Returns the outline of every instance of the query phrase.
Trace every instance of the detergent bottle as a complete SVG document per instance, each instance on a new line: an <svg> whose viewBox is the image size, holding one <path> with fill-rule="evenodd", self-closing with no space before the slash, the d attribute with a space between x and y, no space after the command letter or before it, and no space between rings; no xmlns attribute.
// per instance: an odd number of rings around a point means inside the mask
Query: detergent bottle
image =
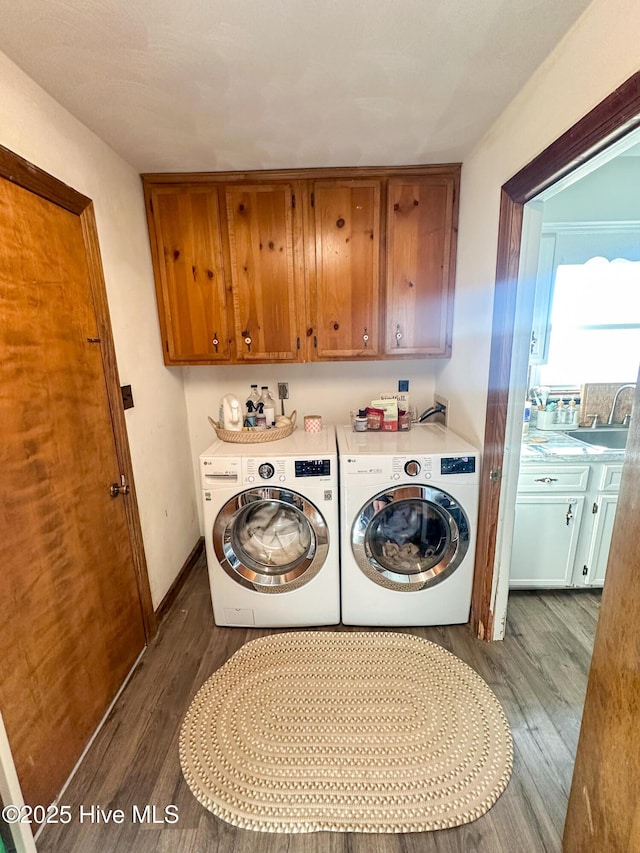
<svg viewBox="0 0 640 853"><path fill-rule="evenodd" d="M232 394L227 394L221 399L219 422L221 428L233 431L241 431L243 424L243 420L241 407L238 398Z"/></svg>

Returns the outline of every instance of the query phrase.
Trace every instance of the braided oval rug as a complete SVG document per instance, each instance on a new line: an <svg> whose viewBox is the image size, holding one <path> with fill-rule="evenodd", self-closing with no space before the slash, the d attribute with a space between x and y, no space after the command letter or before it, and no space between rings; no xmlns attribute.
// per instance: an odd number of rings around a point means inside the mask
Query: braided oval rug
<svg viewBox="0 0 640 853"><path fill-rule="evenodd" d="M436 644L407 634L379 632L304 632L285 632L248 642L205 682L188 709L180 734L180 764L187 783L200 804L230 824L252 830L279 833L334 831L391 833L424 831L452 827L473 821L489 810L506 787L511 774L513 753L510 729L499 702L487 684L465 663Z"/></svg>

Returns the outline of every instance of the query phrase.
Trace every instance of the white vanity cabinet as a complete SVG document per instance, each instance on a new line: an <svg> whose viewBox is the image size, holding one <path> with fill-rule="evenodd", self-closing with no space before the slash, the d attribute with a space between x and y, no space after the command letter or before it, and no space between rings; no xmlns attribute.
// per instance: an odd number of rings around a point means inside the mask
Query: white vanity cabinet
<svg viewBox="0 0 640 853"><path fill-rule="evenodd" d="M606 569L619 488L621 464L591 462L585 465L556 464L548 465L523 465L520 471L510 572L510 588L567 588L603 585Z"/></svg>

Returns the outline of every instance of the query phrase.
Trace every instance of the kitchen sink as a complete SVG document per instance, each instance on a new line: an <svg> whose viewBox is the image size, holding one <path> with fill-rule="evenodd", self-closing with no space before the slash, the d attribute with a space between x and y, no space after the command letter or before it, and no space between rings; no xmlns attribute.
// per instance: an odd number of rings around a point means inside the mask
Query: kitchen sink
<svg viewBox="0 0 640 853"><path fill-rule="evenodd" d="M604 426L593 429L589 427L581 428L567 432L568 436L588 444L603 447L610 449L624 449L627 443L628 431L628 427L612 427Z"/></svg>

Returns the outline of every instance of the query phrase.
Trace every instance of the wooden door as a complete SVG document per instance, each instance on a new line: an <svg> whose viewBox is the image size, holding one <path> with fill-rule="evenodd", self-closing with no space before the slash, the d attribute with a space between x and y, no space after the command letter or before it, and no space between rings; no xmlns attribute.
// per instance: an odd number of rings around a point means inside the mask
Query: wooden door
<svg viewBox="0 0 640 853"><path fill-rule="evenodd" d="M301 326L305 311L303 282L301 233L295 214L295 187L289 183L277 184L229 185L225 187L228 246L233 297L234 331L236 360L240 362L283 361L296 361L300 359Z"/></svg>
<svg viewBox="0 0 640 853"><path fill-rule="evenodd" d="M312 185L309 244L315 256L311 259L312 279L312 304L311 315L314 319L312 356L317 359L374 358L379 355L381 181L376 179L315 181Z"/></svg>
<svg viewBox="0 0 640 853"><path fill-rule="evenodd" d="M0 513L0 706L26 801L48 805L58 793L145 643L144 617L149 607L148 583L141 594L126 503L134 497L110 497L109 484L121 481L123 436L118 437L118 455L114 435L122 430L121 415L112 417L114 365L109 326L96 278L99 266L90 201L3 150L0 173L24 178L43 196L0 177L0 415L2 423Z"/></svg>
<svg viewBox="0 0 640 853"><path fill-rule="evenodd" d="M391 178L388 185L387 222L387 265L386 288L385 351L387 355L447 357L451 355L451 343L457 224L457 205L459 172L449 175L418 178Z"/></svg>
<svg viewBox="0 0 640 853"><path fill-rule="evenodd" d="M640 850L640 675L640 539L637 532L640 502L640 379L639 375L621 482L599 619L597 628L563 841L564 853L582 853L586 851L605 851L630 853Z"/></svg>
<svg viewBox="0 0 640 853"><path fill-rule="evenodd" d="M221 239L218 188L214 186L181 187L177 186L147 188L147 210L153 257L165 364L196 363L223 363L230 361L230 344Z"/></svg>

